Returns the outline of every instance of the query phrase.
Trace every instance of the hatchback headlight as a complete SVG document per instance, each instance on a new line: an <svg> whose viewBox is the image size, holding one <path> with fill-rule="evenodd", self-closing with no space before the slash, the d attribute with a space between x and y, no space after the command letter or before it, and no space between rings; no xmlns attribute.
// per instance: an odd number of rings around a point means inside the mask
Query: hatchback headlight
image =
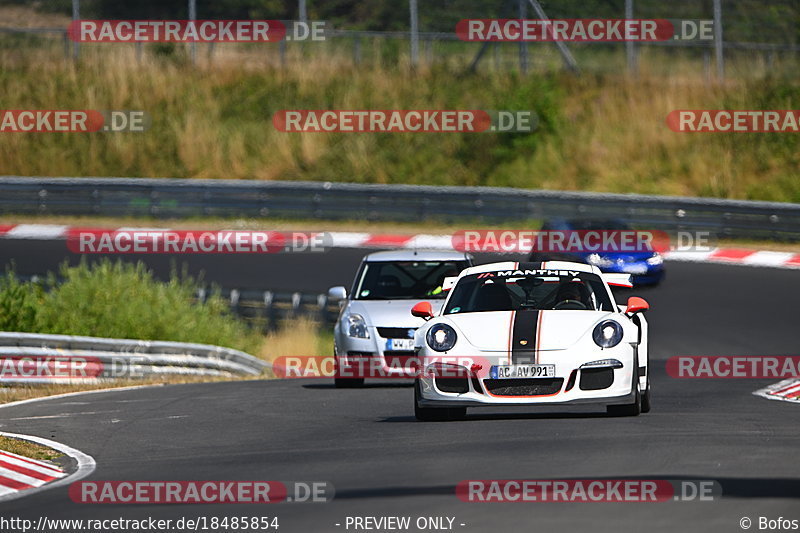
<svg viewBox="0 0 800 533"><path fill-rule="evenodd" d="M440 352L444 352L452 349L456 343L457 339L456 331L450 326L446 324L441 323L433 325L427 332L426 337L428 346L434 350Z"/></svg>
<svg viewBox="0 0 800 533"><path fill-rule="evenodd" d="M591 253L587 258L587 262L592 265L600 267L610 267L614 265L614 261L611 260L596 253Z"/></svg>
<svg viewBox="0 0 800 533"><path fill-rule="evenodd" d="M366 323L364 319L361 315L353 313L353 314L348 314L346 320L348 336L352 337L366 339L370 338Z"/></svg>
<svg viewBox="0 0 800 533"><path fill-rule="evenodd" d="M647 259L646 260L647 265L656 266L663 264L663 257L660 253L655 253L654 255Z"/></svg>
<svg viewBox="0 0 800 533"><path fill-rule="evenodd" d="M612 320L607 320L600 323L594 328L592 336L595 343L602 348L610 348L616 346L621 342L623 335L623 330L620 324Z"/></svg>

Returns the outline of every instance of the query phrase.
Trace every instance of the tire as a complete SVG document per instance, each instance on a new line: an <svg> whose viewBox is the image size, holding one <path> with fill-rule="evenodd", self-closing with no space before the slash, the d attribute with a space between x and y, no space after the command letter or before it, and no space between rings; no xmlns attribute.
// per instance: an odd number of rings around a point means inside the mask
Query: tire
<svg viewBox="0 0 800 533"><path fill-rule="evenodd" d="M415 380L414 391L414 413L417 420L426 422L443 421L449 421L463 419L466 415L466 407L460 407L452 408L444 407L440 408L428 407L420 407L418 403L420 396L420 385L419 380Z"/></svg>
<svg viewBox="0 0 800 533"><path fill-rule="evenodd" d="M364 386L364 378L336 378L335 376L334 381L335 388L341 389L345 389L360 388ZM335 354L334 356L337 363L336 367L338 368L338 359Z"/></svg>
<svg viewBox="0 0 800 533"><path fill-rule="evenodd" d="M649 375L648 373L646 389L645 392L642 396L641 403L641 412L646 413L650 412L651 408L651 388Z"/></svg>
<svg viewBox="0 0 800 533"><path fill-rule="evenodd" d="M607 415L620 417L637 416L642 412L642 396L639 390L638 362L635 359L632 385L635 389L634 402L630 404L614 405L607 405Z"/></svg>

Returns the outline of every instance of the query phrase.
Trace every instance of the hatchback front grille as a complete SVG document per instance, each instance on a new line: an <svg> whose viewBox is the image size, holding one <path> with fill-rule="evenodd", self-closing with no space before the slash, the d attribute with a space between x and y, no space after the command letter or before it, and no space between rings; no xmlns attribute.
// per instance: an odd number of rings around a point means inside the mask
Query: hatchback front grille
<svg viewBox="0 0 800 533"><path fill-rule="evenodd" d="M382 327L377 327L377 331L379 335L383 338L392 339L405 339L414 338L414 334L417 328Z"/></svg>

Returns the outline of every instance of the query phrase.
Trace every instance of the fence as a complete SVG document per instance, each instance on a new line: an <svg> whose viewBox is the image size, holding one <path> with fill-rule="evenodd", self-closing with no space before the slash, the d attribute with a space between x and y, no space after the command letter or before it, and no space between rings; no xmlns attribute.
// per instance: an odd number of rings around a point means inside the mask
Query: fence
<svg viewBox="0 0 800 533"><path fill-rule="evenodd" d="M0 384L9 383L42 384L90 382L118 379L142 379L157 375L231 376L258 376L271 365L243 352L223 347L199 344L73 336L6 332L0 332L0 365L4 369L0 377Z"/></svg>
<svg viewBox="0 0 800 533"><path fill-rule="evenodd" d="M457 49L472 58L466 62L474 69L483 58L491 56L495 66L512 65L524 74L549 55L543 51L559 52L552 55L572 71L591 67L592 58L579 55L578 50L590 48L612 50L622 61L612 63L614 69L621 67L635 73L639 67L639 52L644 48L697 50L708 78L725 76L726 57L743 52L749 54L747 64L752 65L754 57L763 57L765 65L774 66L776 55L785 54L795 58L800 46L794 43L796 30L790 22L796 13L787 1L772 0L768 5L738 4L723 0L701 3L686 1L659 4L642 0L620 0L617 4L599 2L591 5L546 3L544 8L538 0L478 1L451 2L446 7L409 0L392 6L392 14L379 30L357 30L334 28L332 23L326 24L325 41L346 41L352 48L353 62L361 63L366 42L378 48L386 41L401 41L412 66L433 62L434 44L441 48L460 41L454 31L455 23L462 18L633 18L684 18L713 20L715 31L713 41L677 41L626 43L556 44L508 43L461 43ZM309 12L327 15L337 10L318 2L299 0L296 10L285 5L267 13L259 2L241 2L234 6L189 0L154 11L150 8L120 8L123 14L141 18L167 17L193 20L207 18L236 19L251 11L268 18L296 17L299 22L308 22ZM70 41L65 27L24 27L3 25L0 33L13 34L49 35L62 39L65 56L77 60L82 52L81 45ZM72 0L71 19L104 18L96 3L88 2L82 7L80 0ZM277 45L280 64L287 63L287 49L304 43L288 43L284 40ZM195 63L198 59L198 46L190 43L188 57ZM221 47L213 44L206 45L206 55L209 61ZM135 45L137 57L141 59L144 48L140 43ZM737 75L747 74L753 68L742 68ZM749 39L770 39L774 42L753 42ZM59 13L66 14L62 4L57 4ZM609 69L605 61L600 61L601 69ZM313 43L318 51L321 43ZM86 50L94 45L82 45ZM666 73L674 74L668 67Z"/></svg>
<svg viewBox="0 0 800 533"><path fill-rule="evenodd" d="M280 327L285 321L295 319L302 316L322 325L330 326L334 324L340 309L340 301L331 301L325 293L318 294L303 292L285 292L257 289L234 289L221 289L220 296L228 301L231 311L253 326L261 329L265 332L274 331ZM203 299L208 292L202 288L199 293L199 298Z"/></svg>
<svg viewBox="0 0 800 533"><path fill-rule="evenodd" d="M762 239L785 241L800 241L800 204L729 200L702 198L550 191L481 187L447 187L311 182L171 179L0 177L0 213L119 217L124 216L163 218L215 217L390 221L409 222L430 221L498 223L517 222L524 226L535 226L537 222L551 217L621 219L638 227L669 231L710 231L719 238Z"/></svg>

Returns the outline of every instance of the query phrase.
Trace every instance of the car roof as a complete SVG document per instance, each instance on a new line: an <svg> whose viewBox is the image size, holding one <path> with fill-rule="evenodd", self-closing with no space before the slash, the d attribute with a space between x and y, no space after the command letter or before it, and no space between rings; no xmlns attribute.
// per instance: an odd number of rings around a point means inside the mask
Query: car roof
<svg viewBox="0 0 800 533"><path fill-rule="evenodd" d="M367 254L363 260L367 262L409 261L463 261L471 259L469 255L463 252L449 251L413 250L405 250L380 251Z"/></svg>
<svg viewBox="0 0 800 533"><path fill-rule="evenodd" d="M480 273L507 270L516 270L539 269L543 268L549 270L567 270L591 273L600 275L601 271L595 266L581 263L562 261L548 261L539 263L506 261L479 265L467 268L461 272L460 277Z"/></svg>

